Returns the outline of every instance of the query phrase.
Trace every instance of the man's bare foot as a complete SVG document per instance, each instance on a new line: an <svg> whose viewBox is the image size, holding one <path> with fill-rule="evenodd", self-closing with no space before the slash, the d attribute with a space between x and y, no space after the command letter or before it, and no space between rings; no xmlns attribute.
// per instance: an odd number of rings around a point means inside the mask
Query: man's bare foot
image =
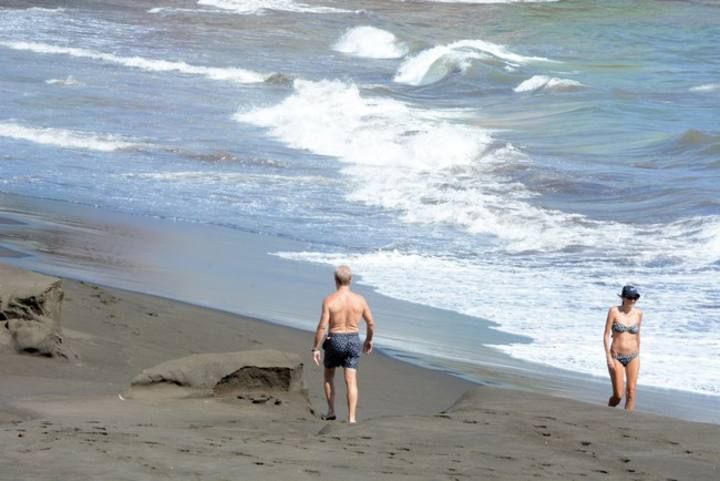
<svg viewBox="0 0 720 481"><path fill-rule="evenodd" d="M331 421L336 420L336 415L333 413L327 413L329 414L322 415L320 416L322 420Z"/></svg>

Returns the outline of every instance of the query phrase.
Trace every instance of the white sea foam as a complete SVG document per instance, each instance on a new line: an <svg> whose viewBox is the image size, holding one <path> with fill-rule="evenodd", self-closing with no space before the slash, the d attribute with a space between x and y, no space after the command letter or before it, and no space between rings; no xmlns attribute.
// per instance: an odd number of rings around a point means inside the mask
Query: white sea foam
<svg viewBox="0 0 720 481"><path fill-rule="evenodd" d="M197 4L217 8L239 14L244 14L248 15L257 14L262 14L268 11L283 11L305 13L349 13L353 11L338 8L305 4L291 0L199 0Z"/></svg>
<svg viewBox="0 0 720 481"><path fill-rule="evenodd" d="M573 91L582 89L586 87L585 85L575 80L565 79L543 75L536 75L519 84L514 90L516 92L534 92L539 90L560 91Z"/></svg>
<svg viewBox="0 0 720 481"><path fill-rule="evenodd" d="M712 83L708 84L705 84L693 87L689 89L692 92L706 93L711 92L716 92L720 91L720 83Z"/></svg>
<svg viewBox="0 0 720 481"><path fill-rule="evenodd" d="M155 7L148 10L148 13L153 14L159 14L168 13L172 14L177 13L189 13L193 14L198 13L220 13L220 11L215 9L182 8L172 7Z"/></svg>
<svg viewBox="0 0 720 481"><path fill-rule="evenodd" d="M227 81L246 84L262 82L269 76L248 70L239 68L220 68L190 65L184 62L177 62L139 57L125 57L84 48L66 47L57 46L45 43L12 41L0 41L0 46L17 50L28 51L40 54L66 55L74 57L86 58L148 71L161 72L177 72L185 74L202 76L209 79Z"/></svg>
<svg viewBox="0 0 720 481"><path fill-rule="evenodd" d="M333 47L333 50L355 56L368 58L389 59L400 58L407 54L408 50L407 45L397 39L395 35L390 32L370 26L360 26L347 30Z"/></svg>
<svg viewBox="0 0 720 481"><path fill-rule="evenodd" d="M533 343L520 343L495 347L517 358L602 377L607 376L602 347L601 335L608 307L616 303L615 290L625 283L641 278L642 301L639 306L645 310L643 337L643 374L640 379L641 384L720 396L720 372L716 365L720 350L719 322L705 319L699 306L713 301L714 281L712 273L669 273L633 270L622 265L600 266L590 262L561 270L513 263L511 259L496 261L488 258L464 259L394 251L381 251L372 253L347 255L312 252L281 252L275 254L287 259L336 265L343 263L351 265L363 283L374 287L381 293L395 298L446 309L498 322L500 330L533 338ZM480 337L471 325L445 325L444 329L454 331L456 341L446 345L434 337L433 355L480 364L484 361L474 353L472 344ZM422 352L423 338L415 339L414 327L396 326L388 318L385 329L391 337L403 334L405 349ZM689 281L698 291L683 296L682 306L678 305L675 291ZM597 272L608 282L598 283L587 282ZM707 322L705 331L690 327L699 322ZM683 349L676 349L679 336L683 339ZM689 364L693 365L692 373L686 370Z"/></svg>
<svg viewBox="0 0 720 481"><path fill-rule="evenodd" d="M51 128L45 128L29 127L15 123L5 122L0 122L0 137L12 138L42 144L59 146L63 148L92 150L108 152L125 149L142 147L144 144L113 135Z"/></svg>
<svg viewBox="0 0 720 481"><path fill-rule="evenodd" d="M135 179L155 181L164 184L193 185L206 185L236 187L239 182L253 182L258 184L270 182L277 184L293 184L304 183L316 185L327 184L329 178L322 176L306 176L269 174L265 173L259 174L244 172L222 172L207 170L193 170L191 171L145 172L124 173L120 176L126 179Z"/></svg>
<svg viewBox="0 0 720 481"><path fill-rule="evenodd" d="M561 0L426 0L435 3L442 3L465 4L501 4L524 3L555 3Z"/></svg>
<svg viewBox="0 0 720 481"><path fill-rule="evenodd" d="M400 65L394 78L394 82L412 85L425 85L439 81L454 71L466 72L474 60L501 61L507 67L536 62L553 62L552 60L542 57L525 56L512 52L504 46L481 40L463 40L446 45L437 46L423 51L408 59Z"/></svg>
<svg viewBox="0 0 720 481"><path fill-rule="evenodd" d="M65 8L60 7L54 8L35 7L31 7L23 10L30 12L56 13L60 13L65 12Z"/></svg>
<svg viewBox="0 0 720 481"><path fill-rule="evenodd" d="M85 85L79 81L71 75L69 75L64 79L49 79L45 82L50 85L74 86L78 86Z"/></svg>
<svg viewBox="0 0 720 481"><path fill-rule="evenodd" d="M484 150L491 137L482 129L450 124L440 113L423 111L391 99L376 98L364 99L356 85L337 81L312 82L296 80L294 84L295 93L277 106L239 113L234 117L240 121L268 127L273 136L296 148L307 149L320 154L338 157L350 167L367 168L365 175L374 176L378 168L390 165L390 171L429 171L473 163Z"/></svg>
<svg viewBox="0 0 720 481"><path fill-rule="evenodd" d="M595 221L576 214L538 207L528 201L534 196L524 185L509 181L497 173L497 168L523 164L530 161L523 153L510 144L500 148L488 148L494 141L489 131L463 122L466 112L430 111L414 108L400 101L385 98L363 97L356 85L333 81L312 82L295 80L293 94L278 105L235 114L236 120L266 127L272 136L292 147L339 158L352 186L347 195L350 200L398 212L405 223L446 224L495 239L502 250L509 253L536 252L560 252L568 248L613 251L621 244L625 250L648 254L647 262L653 262L653 256L663 257L668 248L677 253L687 252L685 262L702 265L718 253L711 248L687 250L687 239L683 237L689 226L681 223L647 231L623 224ZM648 235L662 244L657 250L646 249ZM707 247L712 241L698 238Z"/></svg>

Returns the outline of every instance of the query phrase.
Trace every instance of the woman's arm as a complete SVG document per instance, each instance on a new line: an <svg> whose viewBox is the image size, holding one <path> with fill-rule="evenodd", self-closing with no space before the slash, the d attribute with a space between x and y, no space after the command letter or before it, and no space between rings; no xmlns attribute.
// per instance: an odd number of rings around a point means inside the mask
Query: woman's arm
<svg viewBox="0 0 720 481"><path fill-rule="evenodd" d="M612 326L614 319L614 308L611 307L608 312L605 325L603 337L603 341L608 367L613 368L614 366L614 361L612 357L611 350L611 344L610 340L612 331Z"/></svg>

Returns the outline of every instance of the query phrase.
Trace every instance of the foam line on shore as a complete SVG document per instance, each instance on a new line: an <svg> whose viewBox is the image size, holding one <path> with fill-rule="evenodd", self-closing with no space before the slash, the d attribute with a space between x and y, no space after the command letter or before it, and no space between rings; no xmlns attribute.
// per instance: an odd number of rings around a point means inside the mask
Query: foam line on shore
<svg viewBox="0 0 720 481"><path fill-rule="evenodd" d="M280 11L300 13L329 14L336 13L352 13L351 10L323 6L311 5L291 0L198 0L198 5L213 7L230 12L238 14L251 15L257 15L262 14L268 11Z"/></svg>

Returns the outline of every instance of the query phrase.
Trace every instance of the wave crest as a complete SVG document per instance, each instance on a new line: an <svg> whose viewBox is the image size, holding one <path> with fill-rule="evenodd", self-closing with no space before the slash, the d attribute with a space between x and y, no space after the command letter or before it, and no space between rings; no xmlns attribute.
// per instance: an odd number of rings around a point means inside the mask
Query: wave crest
<svg viewBox="0 0 720 481"><path fill-rule="evenodd" d="M0 137L10 138L48 145L53 145L65 148L91 150L106 152L110 152L123 149L143 147L143 144L128 140L114 135L49 128L28 127L15 123L0 122Z"/></svg>
<svg viewBox="0 0 720 481"><path fill-rule="evenodd" d="M66 55L74 57L92 59L147 71L162 72L177 72L185 74L202 76L214 80L228 81L245 84L263 82L268 76L255 72L239 68L221 68L190 65L184 62L178 62L137 57L124 57L88 49L56 46L50 44L34 42L6 41L0 41L0 46L17 50L28 51L41 54L47 54Z"/></svg>
<svg viewBox="0 0 720 481"><path fill-rule="evenodd" d="M283 11L303 13L350 13L353 11L330 7L310 5L296 2L292 0L198 0L198 5L214 7L223 10L230 11L237 14L252 15L262 14L266 11Z"/></svg>
<svg viewBox="0 0 720 481"><path fill-rule="evenodd" d="M689 89L691 92L702 93L720 92L720 83L712 83L708 84L705 84L693 87Z"/></svg>
<svg viewBox="0 0 720 481"><path fill-rule="evenodd" d="M49 85L75 86L80 86L85 84L79 81L71 75L69 75L64 79L49 79L45 81Z"/></svg>
<svg viewBox="0 0 720 481"><path fill-rule="evenodd" d="M445 45L437 46L423 51L405 61L399 68L394 78L394 82L418 86L436 82L444 78L453 71L465 72L472 64L472 60L493 60L502 62L508 67L515 67L520 64L524 64L536 62L553 62L552 60L542 57L525 56L512 52L504 46L481 40L464 40Z"/></svg>
<svg viewBox="0 0 720 481"><path fill-rule="evenodd" d="M514 88L514 92L533 92L541 90L558 91L574 91L586 88L586 85L574 80L560 78L543 75L536 75L524 81Z"/></svg>
<svg viewBox="0 0 720 481"><path fill-rule="evenodd" d="M390 32L370 26L360 26L347 30L333 47L333 50L343 53L366 58L389 59L400 58L407 54L409 48L402 42L398 41L395 35Z"/></svg>

